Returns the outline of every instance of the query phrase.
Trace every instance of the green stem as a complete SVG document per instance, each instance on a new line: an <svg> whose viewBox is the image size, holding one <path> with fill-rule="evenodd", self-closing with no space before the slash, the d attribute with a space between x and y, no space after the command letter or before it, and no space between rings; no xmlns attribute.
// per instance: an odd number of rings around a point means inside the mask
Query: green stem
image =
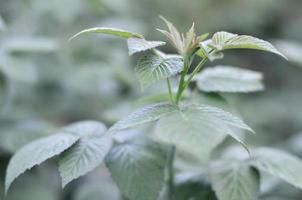
<svg viewBox="0 0 302 200"><path fill-rule="evenodd" d="M168 167L167 165L168 178L167 182L168 186L168 199L170 200L174 200L174 171L173 167L175 154L175 147L173 144L169 152L168 159Z"/></svg>
<svg viewBox="0 0 302 200"><path fill-rule="evenodd" d="M174 103L173 96L172 92L171 85L169 78L165 79L167 80L167 83L169 94L170 99L171 103Z"/></svg>
<svg viewBox="0 0 302 200"><path fill-rule="evenodd" d="M209 59L205 58L195 67L195 68L192 73L191 73L189 77L185 83L183 89L184 91L188 86L189 84L197 73L199 72L207 61Z"/></svg>
<svg viewBox="0 0 302 200"><path fill-rule="evenodd" d="M180 80L178 90L176 96L176 98L175 101L177 105L180 99L181 95L182 92L181 92L185 79L185 77L187 73L189 66L189 60L188 58L184 58L184 64L183 71L182 71Z"/></svg>
<svg viewBox="0 0 302 200"><path fill-rule="evenodd" d="M182 86L178 92L179 97L176 102L178 103L179 99L181 98L182 94L189 85L192 80L196 74L197 74L207 61L209 59L205 58L195 67L195 68L191 74L190 75L188 79L182 83Z"/></svg>

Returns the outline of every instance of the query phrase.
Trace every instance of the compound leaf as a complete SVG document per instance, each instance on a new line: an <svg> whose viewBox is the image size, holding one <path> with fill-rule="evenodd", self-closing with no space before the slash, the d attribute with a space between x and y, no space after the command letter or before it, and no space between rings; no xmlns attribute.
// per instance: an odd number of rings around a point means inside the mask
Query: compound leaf
<svg viewBox="0 0 302 200"><path fill-rule="evenodd" d="M60 156L59 167L60 174L62 179L62 183L63 187L74 179L86 174L94 169L103 162L104 158L109 151L111 147L112 143L111 137L106 133L106 127L102 123L94 121L85 121L81 122L78 122L67 127L65 131L76 136L80 137L79 141Z"/></svg>
<svg viewBox="0 0 302 200"><path fill-rule="evenodd" d="M225 66L218 66L211 68L207 68L197 75L197 85L200 90L207 92L252 92L262 90L264 89L262 82L263 77L261 73L249 70L236 68L237 67Z"/></svg>

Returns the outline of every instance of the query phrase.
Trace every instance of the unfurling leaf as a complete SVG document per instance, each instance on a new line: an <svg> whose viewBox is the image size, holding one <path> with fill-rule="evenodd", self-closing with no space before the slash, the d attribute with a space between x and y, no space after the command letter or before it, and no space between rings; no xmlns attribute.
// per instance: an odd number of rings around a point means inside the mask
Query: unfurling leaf
<svg viewBox="0 0 302 200"><path fill-rule="evenodd" d="M106 158L106 164L110 171L113 179L117 184L124 196L132 200L156 200L163 185L164 181L164 174L165 168L167 161L167 151L158 144L151 141L137 141L130 143L124 143L119 145L115 147L111 150Z"/></svg>
<svg viewBox="0 0 302 200"><path fill-rule="evenodd" d="M94 121L84 121L82 122L78 122L71 125L64 129L66 132L76 136L80 138L78 142L66 151L60 156L59 167L60 174L62 179L62 183L63 187L73 180L93 170L102 163L106 155L109 151L111 147L112 143L111 137L106 132L106 127L102 123Z"/></svg>
<svg viewBox="0 0 302 200"><path fill-rule="evenodd" d="M115 132L141 125L150 122L155 121L168 114L169 113L174 112L178 110L178 106L166 103L160 103L158 104L150 105L139 109L135 111L123 119L122 119L112 126L109 130L111 132Z"/></svg>
<svg viewBox="0 0 302 200"><path fill-rule="evenodd" d="M183 65L183 61L181 58L175 57L164 58L160 56L153 54L147 54L149 55L145 55L139 59L137 66L135 68L135 72L140 82L143 89L149 86L159 80L169 78L169 77L177 75L182 69Z"/></svg>
<svg viewBox="0 0 302 200"><path fill-rule="evenodd" d="M84 34L91 33L104 34L116 36L128 39L129 38L135 37L138 38L143 38L143 36L141 34L135 33L120 29L115 28L99 27L94 27L96 28L91 28L83 30L71 37L70 40L72 40L77 37Z"/></svg>
<svg viewBox="0 0 302 200"><path fill-rule="evenodd" d="M148 41L144 39L140 38L129 38L127 41L128 48L129 52L129 55L132 55L136 53L152 49L156 47L165 45L167 43L160 41Z"/></svg>
<svg viewBox="0 0 302 200"><path fill-rule="evenodd" d="M58 134L54 135L44 138L36 140L26 145L17 152L11 159L8 166L6 175L5 186L6 193L10 186L15 179L27 170L28 170L35 166L40 164L48 159L58 155L73 145L77 140L78 142L79 137L74 135L63 133Z"/></svg>
<svg viewBox="0 0 302 200"><path fill-rule="evenodd" d="M210 175L212 184L216 194L219 200L257 200L259 191L260 180L259 173L254 169L244 163L232 160L228 161L214 161L210 166Z"/></svg>
<svg viewBox="0 0 302 200"><path fill-rule="evenodd" d="M228 66L217 66L215 67L207 68L197 75L196 80L197 78L197 85L200 90L207 92L232 92L230 93L239 92L250 92L259 91L264 89L262 82L263 77L261 73L249 70Z"/></svg>
<svg viewBox="0 0 302 200"><path fill-rule="evenodd" d="M252 49L266 51L279 55L286 59L288 59L280 52L270 43L266 41L259 39L255 37L244 35L239 35L222 31L223 32L218 32L213 35L211 44L208 45L212 46L215 50L220 51L228 49Z"/></svg>
<svg viewBox="0 0 302 200"><path fill-rule="evenodd" d="M298 188L302 189L302 175L301 171L302 167L302 161L298 158L290 154L283 151L270 148L258 148L253 151L252 155L251 164L255 167L261 171L263 171L272 175L278 177L291 184Z"/></svg>

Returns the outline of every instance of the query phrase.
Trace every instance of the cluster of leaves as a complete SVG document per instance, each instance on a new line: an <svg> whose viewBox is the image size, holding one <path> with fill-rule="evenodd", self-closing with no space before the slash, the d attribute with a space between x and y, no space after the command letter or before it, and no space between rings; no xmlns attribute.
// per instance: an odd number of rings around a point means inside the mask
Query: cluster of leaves
<svg viewBox="0 0 302 200"><path fill-rule="evenodd" d="M245 131L254 132L242 119L236 115L223 98L217 95L223 105L209 105L201 96L210 93L225 93L252 92L262 90L263 86L261 73L230 66L218 66L202 69L206 62L223 58L223 51L230 49L253 49L271 52L284 57L281 53L268 42L251 36L239 35L222 31L216 33L208 40L208 33L197 37L193 25L185 35L180 33L172 23L163 18L168 27L168 31L160 30L175 48L179 55L166 54L155 48L166 44L161 41L148 41L142 35L119 29L101 27L84 30L70 39L86 33L101 33L126 38L130 55L144 53L135 68L135 73L143 90L161 80L167 80L168 100L140 108L116 123L107 130L103 123L92 121L79 122L66 127L52 135L32 142L20 149L12 158L7 169L6 180L6 192L15 179L27 170L55 156L59 156L59 168L63 186L99 166L104 160L114 180L125 197L131 200L155 200L159 198L178 199L198 199L200 194L189 193L178 195L175 188L180 187L174 177L178 156L174 152L188 154L200 162L194 163L207 166L203 176L209 176L210 187L204 186L206 191L213 189L215 194L208 192L204 195L210 195L212 199L227 200L240 199L253 200L258 198L260 182L260 171L276 176L297 187L302 189L302 177L294 173L302 167L302 162L294 156L279 150L268 148L249 148L243 138ZM214 160L210 158L213 151L228 135L241 144L248 152L233 156L231 151ZM155 124L151 127L143 127L143 133L136 137L123 136L125 130L148 124ZM188 89L192 82L196 82L197 91ZM171 79L175 79L178 84L175 88ZM200 60L197 65L193 66L194 60ZM198 100L193 97L197 96Z"/></svg>

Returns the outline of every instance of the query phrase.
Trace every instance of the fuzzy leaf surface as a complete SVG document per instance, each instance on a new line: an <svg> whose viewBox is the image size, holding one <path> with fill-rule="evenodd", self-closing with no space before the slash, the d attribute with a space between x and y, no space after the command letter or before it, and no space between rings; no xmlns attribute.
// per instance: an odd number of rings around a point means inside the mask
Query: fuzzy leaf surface
<svg viewBox="0 0 302 200"><path fill-rule="evenodd" d="M106 158L106 164L110 171L113 179L117 184L123 194L128 198L132 200L156 200L163 185L164 181L164 174L165 168L167 161L167 154L165 150L160 146L156 143L149 141L148 142L142 141L138 141L140 142L124 143L119 145L113 148L110 152Z"/></svg>
<svg viewBox="0 0 302 200"><path fill-rule="evenodd" d="M111 147L112 143L111 137L106 133L106 129L105 125L99 122L93 121L85 121L83 122L78 122L71 125L66 128L65 131L80 138L78 142L66 151L60 156L59 167L60 174L62 179L62 183L63 187L73 180L93 170L102 163L106 155L109 151Z"/></svg>
<svg viewBox="0 0 302 200"><path fill-rule="evenodd" d="M30 169L36 165L40 164L48 159L60 154L65 150L72 146L77 140L78 142L79 137L69 134L64 133L60 133L48 137L36 140L26 145L17 152L11 159L8 166L6 175L5 186L7 192L10 186L15 179L26 171Z"/></svg>
<svg viewBox="0 0 302 200"><path fill-rule="evenodd" d="M129 52L129 55L132 55L136 53L141 52L155 48L161 46L165 45L167 43L160 41L148 41L144 39L140 38L129 38L127 41L128 48Z"/></svg>
<svg viewBox="0 0 302 200"><path fill-rule="evenodd" d="M197 75L197 85L200 90L207 92L228 92L232 93L241 92L252 92L259 91L264 89L262 82L263 77L261 73L249 70L228 66L217 66L215 67L207 68Z"/></svg>
<svg viewBox="0 0 302 200"><path fill-rule="evenodd" d="M153 54L143 55L139 60L138 63L135 68L135 73L141 85L142 89L144 89L149 86L158 81L164 79L177 75L178 73L182 71L183 65L183 61L181 58L175 57L164 58L160 56Z"/></svg>

